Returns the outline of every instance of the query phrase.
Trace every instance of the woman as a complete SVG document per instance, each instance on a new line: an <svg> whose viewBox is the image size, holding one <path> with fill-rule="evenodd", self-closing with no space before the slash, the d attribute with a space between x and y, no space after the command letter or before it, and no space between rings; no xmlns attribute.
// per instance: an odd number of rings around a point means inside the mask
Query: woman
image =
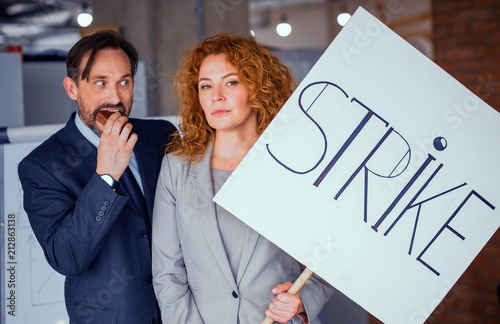
<svg viewBox="0 0 500 324"><path fill-rule="evenodd" d="M164 323L259 323L267 316L274 321L284 323L319 323L317 315L332 293L332 288L316 277L311 278L297 296L285 293L300 273L301 267L297 261L212 201L215 194L246 154L291 94L295 85L288 69L264 47L248 38L223 34L208 38L187 54L181 67L175 77L175 89L182 101L180 133L176 134L167 148L169 154L164 158L158 182L153 218L153 266L154 286Z"/></svg>

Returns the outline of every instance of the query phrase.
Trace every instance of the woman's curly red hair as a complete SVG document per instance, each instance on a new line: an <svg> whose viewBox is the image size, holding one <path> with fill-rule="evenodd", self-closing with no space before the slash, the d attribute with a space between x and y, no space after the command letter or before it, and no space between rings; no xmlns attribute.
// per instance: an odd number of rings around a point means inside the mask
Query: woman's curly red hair
<svg viewBox="0 0 500 324"><path fill-rule="evenodd" d="M215 130L209 126L199 101L198 92L198 79L201 62L209 55L225 54L228 62L238 71L238 79L249 89L249 106L257 112L257 131L259 135L262 133L278 112L292 93L296 85L289 69L283 64L269 50L252 39L245 37L226 34L220 34L208 38L184 56L181 62L181 66L174 76L174 92L181 102L181 109L179 115L181 122L178 131L173 134L171 142L167 146L166 152L178 155L190 162L197 162L203 158L207 146L214 140Z"/></svg>

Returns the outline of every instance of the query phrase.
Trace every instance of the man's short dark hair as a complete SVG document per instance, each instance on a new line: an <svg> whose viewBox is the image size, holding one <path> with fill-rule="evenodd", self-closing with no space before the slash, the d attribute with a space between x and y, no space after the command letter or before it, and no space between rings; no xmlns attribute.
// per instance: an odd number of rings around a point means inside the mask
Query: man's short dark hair
<svg viewBox="0 0 500 324"><path fill-rule="evenodd" d="M96 55L100 50L109 49L122 49L129 58L131 66L131 73L133 77L137 71L138 59L138 53L132 44L113 31L107 30L105 31L100 31L84 37L77 42L70 50L66 58L67 76L73 79L78 84L80 79L83 80L88 80L91 69ZM83 71L80 71L80 66L82 59L90 50L90 55Z"/></svg>

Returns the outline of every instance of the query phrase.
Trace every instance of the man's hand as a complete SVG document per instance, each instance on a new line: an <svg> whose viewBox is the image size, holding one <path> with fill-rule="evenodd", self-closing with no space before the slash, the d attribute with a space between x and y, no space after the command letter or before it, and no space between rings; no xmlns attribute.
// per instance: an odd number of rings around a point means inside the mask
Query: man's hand
<svg viewBox="0 0 500 324"><path fill-rule="evenodd" d="M125 116L120 116L120 113L114 113L107 120L101 135L98 150L96 174L109 174L117 181L118 181L130 162L133 150L138 138L136 133L131 133L132 127L131 123L127 123L129 117Z"/></svg>
<svg viewBox="0 0 500 324"><path fill-rule="evenodd" d="M303 305L299 294L294 295L287 293L292 284L291 282L287 282L278 285L271 290L276 296L272 303L270 303L269 308L266 312L266 316L270 319L276 322L285 323L289 321L296 315L301 312L305 310Z"/></svg>

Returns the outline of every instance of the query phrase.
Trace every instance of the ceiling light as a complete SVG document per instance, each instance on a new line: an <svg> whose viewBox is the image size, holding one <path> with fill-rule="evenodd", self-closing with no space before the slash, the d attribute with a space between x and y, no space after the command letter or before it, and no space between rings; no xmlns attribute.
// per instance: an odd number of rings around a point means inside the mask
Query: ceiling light
<svg viewBox="0 0 500 324"><path fill-rule="evenodd" d="M351 17L351 16L348 12L347 8L345 4L343 4L342 6L341 4L340 11L341 12L337 17L337 22L338 22L340 26L345 26L345 25L349 20Z"/></svg>
<svg viewBox="0 0 500 324"><path fill-rule="evenodd" d="M283 23L279 23L276 27L276 31L280 37L285 37L289 36L292 30L292 26L289 23L285 22L281 22Z"/></svg>
<svg viewBox="0 0 500 324"><path fill-rule="evenodd" d="M280 23L277 24L276 29L277 34L282 37L286 37L289 36L292 31L292 26L287 22L288 16L287 18L286 12L283 11L280 17ZM283 4L283 8L286 8L285 4Z"/></svg>
<svg viewBox="0 0 500 324"><path fill-rule="evenodd" d="M88 26L92 23L93 17L90 13L87 13L83 12L85 13L80 13L77 17L77 21L80 26L82 27L86 27Z"/></svg>
<svg viewBox="0 0 500 324"><path fill-rule="evenodd" d="M340 13L337 18L337 23L338 21L339 25L344 26L348 22L351 17L352 16L348 13Z"/></svg>
<svg viewBox="0 0 500 324"><path fill-rule="evenodd" d="M89 26L92 22L93 21L92 10L87 4L83 3L82 6L81 12L79 13L77 17L77 21L78 25L84 28Z"/></svg>

